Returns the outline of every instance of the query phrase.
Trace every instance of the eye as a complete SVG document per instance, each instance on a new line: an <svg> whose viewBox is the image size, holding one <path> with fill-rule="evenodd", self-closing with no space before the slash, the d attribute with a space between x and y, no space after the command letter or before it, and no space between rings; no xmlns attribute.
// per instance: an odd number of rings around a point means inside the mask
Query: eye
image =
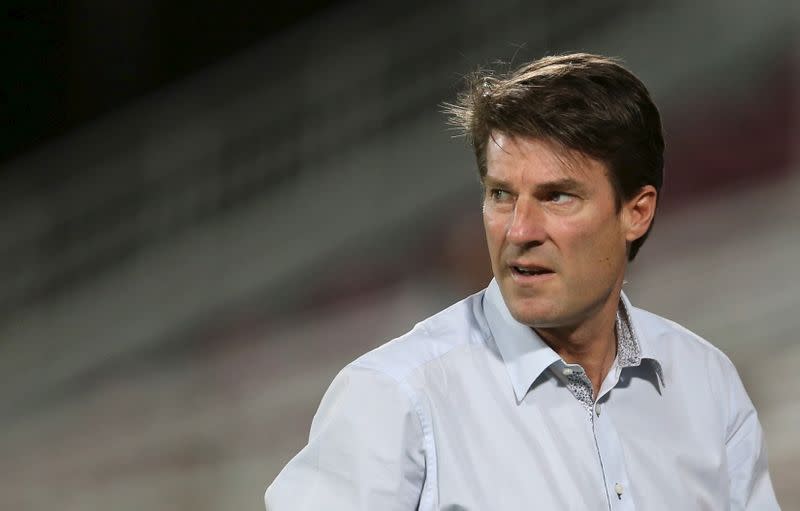
<svg viewBox="0 0 800 511"><path fill-rule="evenodd" d="M489 195L491 199L495 202L506 202L511 199L511 195L508 191L501 189L497 188L489 189Z"/></svg>
<svg viewBox="0 0 800 511"><path fill-rule="evenodd" d="M549 197L548 201L554 204L559 205L567 204L574 200L575 196L567 193L559 192L553 192Z"/></svg>

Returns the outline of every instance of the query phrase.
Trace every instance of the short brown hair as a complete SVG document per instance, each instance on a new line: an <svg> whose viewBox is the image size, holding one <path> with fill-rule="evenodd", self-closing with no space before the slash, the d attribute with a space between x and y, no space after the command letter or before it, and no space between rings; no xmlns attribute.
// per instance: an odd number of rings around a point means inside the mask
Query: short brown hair
<svg viewBox="0 0 800 511"><path fill-rule="evenodd" d="M663 180L664 144L660 115L643 83L615 59L591 54L577 53L541 58L504 74L482 69L468 76L467 85L455 104L445 104L445 112L450 115L450 123L462 131L474 148L481 177L486 174L486 147L493 131L512 135L546 139L599 160L607 166L619 210L623 201L632 198L644 185L652 185L660 192ZM631 243L628 259L633 259L649 233L649 229L643 236Z"/></svg>

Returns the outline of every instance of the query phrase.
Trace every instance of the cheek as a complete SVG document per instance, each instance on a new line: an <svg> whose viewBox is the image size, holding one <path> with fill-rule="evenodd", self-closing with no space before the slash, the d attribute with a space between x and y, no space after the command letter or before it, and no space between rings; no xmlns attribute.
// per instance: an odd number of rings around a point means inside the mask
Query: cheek
<svg viewBox="0 0 800 511"><path fill-rule="evenodd" d="M617 225L608 225L606 229L598 230L593 236L587 236L587 242L586 253L590 263L599 265L599 267L606 271L617 272L621 271L620 266L625 259L626 245L624 238Z"/></svg>
<svg viewBox="0 0 800 511"><path fill-rule="evenodd" d="M490 252L494 252L494 249L499 249L505 234L505 224L501 216L484 209L483 216L483 220L486 237Z"/></svg>
<svg viewBox="0 0 800 511"><path fill-rule="evenodd" d="M565 223L562 227L566 233L562 239L566 240L565 250L577 264L579 271L590 273L596 273L600 268L604 271L616 270L620 262L625 256L625 241L615 221L606 223L572 221Z"/></svg>

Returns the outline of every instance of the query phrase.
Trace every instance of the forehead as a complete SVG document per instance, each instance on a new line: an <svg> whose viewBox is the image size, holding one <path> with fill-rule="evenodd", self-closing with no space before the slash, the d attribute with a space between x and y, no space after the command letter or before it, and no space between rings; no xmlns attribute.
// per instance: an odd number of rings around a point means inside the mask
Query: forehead
<svg viewBox="0 0 800 511"><path fill-rule="evenodd" d="M590 184L594 182L608 182L607 169L605 164L580 152L566 148L552 141L546 139L508 135L500 132L492 132L486 147L486 155L487 179L507 180L511 179L538 182L544 182L568 178Z"/></svg>

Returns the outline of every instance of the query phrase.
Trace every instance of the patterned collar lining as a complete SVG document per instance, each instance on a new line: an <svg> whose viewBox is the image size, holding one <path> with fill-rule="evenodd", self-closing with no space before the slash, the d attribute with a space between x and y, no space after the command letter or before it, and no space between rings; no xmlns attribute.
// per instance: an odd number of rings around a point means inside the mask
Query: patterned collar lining
<svg viewBox="0 0 800 511"><path fill-rule="evenodd" d="M616 315L617 356L617 362L620 367L638 366L641 362L641 349L629 315L627 308L622 300L620 300Z"/></svg>
<svg viewBox="0 0 800 511"><path fill-rule="evenodd" d="M627 307L624 300L620 299L619 306L617 312L616 327L616 331L618 343L617 348L617 362L620 368L636 366L640 365L642 358L641 346ZM653 366L662 386L665 385L663 370L659 361L654 358L649 358Z"/></svg>

